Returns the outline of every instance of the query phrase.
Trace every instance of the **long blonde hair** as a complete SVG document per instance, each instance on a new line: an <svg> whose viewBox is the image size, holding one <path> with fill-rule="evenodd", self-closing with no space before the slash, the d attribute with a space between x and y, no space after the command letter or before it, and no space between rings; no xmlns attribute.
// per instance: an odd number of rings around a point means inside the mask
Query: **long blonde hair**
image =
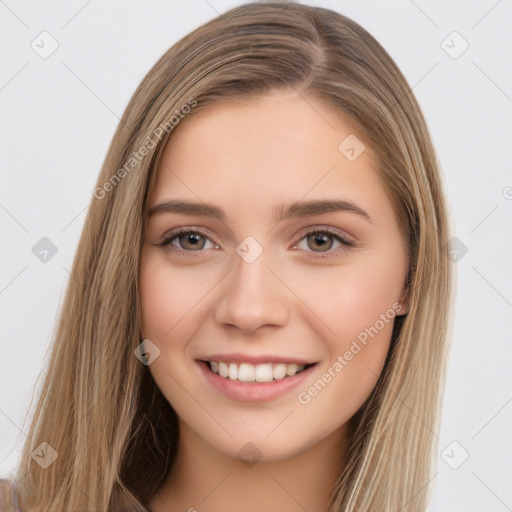
<svg viewBox="0 0 512 512"><path fill-rule="evenodd" d="M439 167L424 118L408 84L392 59L377 41L357 23L331 10L291 3L270 2L242 4L198 28L171 47L151 69L132 96L112 140L95 189L76 254L46 370L15 477L25 512L113 511L144 511L171 472L179 436L176 414L156 386L149 371L133 354L142 339L138 290L139 261L147 214L147 201L165 144L182 117L193 116L210 104L230 98L264 94L272 90L291 89L327 100L336 110L356 121L379 159L378 172L392 202L409 254L408 294L409 314L396 318L388 357L373 393L358 411L346 466L333 491L329 512L424 511L428 500L444 378L453 297L452 270L445 248L451 236ZM47 443L58 453L55 461L44 469L32 455L35 449L49 449Z"/></svg>

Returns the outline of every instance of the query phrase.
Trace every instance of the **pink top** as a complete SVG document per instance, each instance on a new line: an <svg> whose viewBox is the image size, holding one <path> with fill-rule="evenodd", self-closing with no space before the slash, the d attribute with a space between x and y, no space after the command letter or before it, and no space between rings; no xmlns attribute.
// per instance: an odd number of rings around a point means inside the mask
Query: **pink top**
<svg viewBox="0 0 512 512"><path fill-rule="evenodd" d="M15 481L9 478L0 478L0 512L21 512L19 506L17 494Z"/></svg>

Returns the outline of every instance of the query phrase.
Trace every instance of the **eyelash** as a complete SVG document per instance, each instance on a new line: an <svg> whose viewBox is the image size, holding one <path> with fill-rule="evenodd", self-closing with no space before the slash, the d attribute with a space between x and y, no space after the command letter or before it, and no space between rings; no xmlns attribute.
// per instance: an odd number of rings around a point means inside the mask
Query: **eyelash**
<svg viewBox="0 0 512 512"><path fill-rule="evenodd" d="M205 232L188 228L176 228L169 233L162 242L155 244L159 247L164 247L169 246L167 249L174 252L180 253L184 256L189 257L196 257L201 255L206 249L201 249L193 251L182 249L178 249L171 246L171 242L178 237L182 235L199 235L209 240L214 243ZM330 249L326 252L305 251L312 253L317 257L324 258L338 255L356 245L342 236L334 229L326 227L324 228L317 228L310 231L306 232L294 246L294 247L301 241L309 236L317 234L328 234L332 236L345 247L334 250Z"/></svg>

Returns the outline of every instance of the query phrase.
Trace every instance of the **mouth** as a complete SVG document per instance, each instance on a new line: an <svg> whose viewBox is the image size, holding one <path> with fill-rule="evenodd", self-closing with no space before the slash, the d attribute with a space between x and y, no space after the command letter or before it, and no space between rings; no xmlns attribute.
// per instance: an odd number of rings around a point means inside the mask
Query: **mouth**
<svg viewBox="0 0 512 512"><path fill-rule="evenodd" d="M247 362L235 362L207 360L198 360L208 371L225 379L235 381L247 383L267 383L275 381L281 381L295 376L303 372L316 365L317 363L302 364L281 362L277 363L273 362L254 364Z"/></svg>
<svg viewBox="0 0 512 512"><path fill-rule="evenodd" d="M260 403L274 401L281 397L285 398L294 389L311 377L318 363L307 363L301 360L289 362L279 356L268 362L264 356L252 358L253 362L247 362L244 356L229 356L236 360L225 361L221 355L211 359L196 361L208 384L221 393L233 400L240 402Z"/></svg>

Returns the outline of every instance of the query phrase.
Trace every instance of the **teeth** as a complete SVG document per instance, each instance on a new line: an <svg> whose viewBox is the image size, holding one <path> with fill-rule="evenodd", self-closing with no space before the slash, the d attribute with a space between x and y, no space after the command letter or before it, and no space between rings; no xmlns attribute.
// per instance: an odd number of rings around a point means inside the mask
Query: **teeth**
<svg viewBox="0 0 512 512"><path fill-rule="evenodd" d="M287 365L282 363L274 366L273 371L273 375L276 380L278 380L282 379L286 376L287 372Z"/></svg>
<svg viewBox="0 0 512 512"><path fill-rule="evenodd" d="M234 363L230 363L229 366L228 373L228 377L232 380L237 380L238 378L238 366Z"/></svg>
<svg viewBox="0 0 512 512"><path fill-rule="evenodd" d="M273 379L273 373L272 364L260 364L255 366L255 380L258 382L271 382Z"/></svg>
<svg viewBox="0 0 512 512"><path fill-rule="evenodd" d="M293 376L305 369L305 365L278 363L279 364L268 363L253 365L249 363L228 363L220 361L210 361L209 364L212 371L222 377L245 382L270 382L273 380L281 380L289 376Z"/></svg>
<svg viewBox="0 0 512 512"><path fill-rule="evenodd" d="M297 373L298 369L298 365L296 364L288 364L286 368L286 374L289 376L293 376Z"/></svg>
<svg viewBox="0 0 512 512"><path fill-rule="evenodd" d="M238 380L243 381L250 382L255 380L255 367L251 364L245 363L241 363L239 369L239 376ZM231 363L230 366L234 366L238 367L237 363ZM233 380L231 376L229 377Z"/></svg>
<svg viewBox="0 0 512 512"><path fill-rule="evenodd" d="M218 365L218 374L223 377L228 377L229 371L228 365L224 362L219 362ZM212 370L213 372L213 367Z"/></svg>

